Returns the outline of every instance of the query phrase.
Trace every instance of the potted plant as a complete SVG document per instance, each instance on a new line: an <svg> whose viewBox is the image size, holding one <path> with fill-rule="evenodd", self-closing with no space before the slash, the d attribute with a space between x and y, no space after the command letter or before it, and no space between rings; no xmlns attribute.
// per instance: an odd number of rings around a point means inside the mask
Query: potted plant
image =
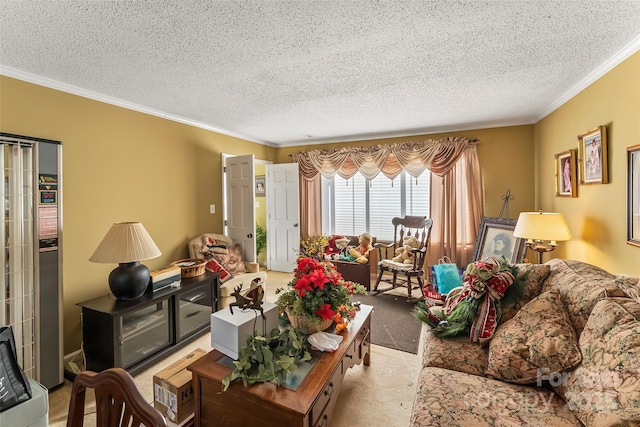
<svg viewBox="0 0 640 427"><path fill-rule="evenodd" d="M341 331L346 327L350 319L355 316L356 311L351 302L350 297L356 293L366 294L366 290L361 284L345 280L330 261L322 261L309 257L302 257L298 259L293 279L288 283L287 288L279 288L275 291L278 296L277 304L280 311L286 313L293 327L300 329L305 327L309 333L328 328L334 320L336 324L336 330Z"/></svg>
<svg viewBox="0 0 640 427"><path fill-rule="evenodd" d="M262 225L256 223L256 239L255 237L256 245L256 255L258 255L265 249L266 245L266 232L265 228L261 226Z"/></svg>

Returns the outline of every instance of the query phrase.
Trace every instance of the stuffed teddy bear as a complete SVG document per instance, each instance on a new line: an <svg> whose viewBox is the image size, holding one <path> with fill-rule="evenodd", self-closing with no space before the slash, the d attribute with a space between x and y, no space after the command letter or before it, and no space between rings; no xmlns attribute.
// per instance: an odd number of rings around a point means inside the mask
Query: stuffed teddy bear
<svg viewBox="0 0 640 427"><path fill-rule="evenodd" d="M403 245L395 250L396 255L391 259L396 262L407 264L412 264L414 255L411 250L419 248L419 242L415 236L409 235L403 239Z"/></svg>
<svg viewBox="0 0 640 427"><path fill-rule="evenodd" d="M341 254L344 252L350 240L344 236L340 235L333 235L329 240L326 248L324 252L324 256L325 260L336 260L340 259Z"/></svg>
<svg viewBox="0 0 640 427"><path fill-rule="evenodd" d="M372 236L368 233L364 233L359 236L359 246L356 247L349 250L349 255L354 258L355 261L359 263L367 263L369 253L373 248L372 244L373 240Z"/></svg>

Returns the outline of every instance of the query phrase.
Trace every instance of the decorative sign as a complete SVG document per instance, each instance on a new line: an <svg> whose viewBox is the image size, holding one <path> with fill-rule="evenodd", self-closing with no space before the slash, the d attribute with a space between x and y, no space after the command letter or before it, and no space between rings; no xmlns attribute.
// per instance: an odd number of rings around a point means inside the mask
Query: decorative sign
<svg viewBox="0 0 640 427"><path fill-rule="evenodd" d="M57 205L58 202L57 197L58 182L57 175L39 175L39 205Z"/></svg>

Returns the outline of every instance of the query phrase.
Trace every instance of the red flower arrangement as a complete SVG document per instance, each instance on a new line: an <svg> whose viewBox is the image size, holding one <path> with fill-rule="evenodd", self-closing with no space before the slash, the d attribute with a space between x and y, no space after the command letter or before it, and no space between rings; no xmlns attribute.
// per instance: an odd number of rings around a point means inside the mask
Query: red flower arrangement
<svg viewBox="0 0 640 427"><path fill-rule="evenodd" d="M289 315L304 316L311 325L320 325L323 321L334 320L338 325L342 325L339 330L343 329L356 312L350 300L351 295L357 293L366 294L366 289L360 284L345 280L330 261L321 261L308 257L302 257L298 259L293 279L288 285L288 289L280 288L275 291L278 296L278 306L281 312L287 311Z"/></svg>

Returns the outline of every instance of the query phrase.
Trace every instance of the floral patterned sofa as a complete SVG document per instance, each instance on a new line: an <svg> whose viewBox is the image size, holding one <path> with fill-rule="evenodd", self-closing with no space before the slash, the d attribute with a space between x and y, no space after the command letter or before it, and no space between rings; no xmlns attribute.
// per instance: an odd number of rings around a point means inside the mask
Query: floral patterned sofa
<svg viewBox="0 0 640 427"><path fill-rule="evenodd" d="M492 339L483 346L470 342L469 337L439 338L427 331L423 356L423 368L420 374L410 424L416 426L640 426L640 279L613 275L593 265L577 261L555 259L541 265L521 264L517 269L528 273L525 292L519 301L503 308L503 315Z"/></svg>

